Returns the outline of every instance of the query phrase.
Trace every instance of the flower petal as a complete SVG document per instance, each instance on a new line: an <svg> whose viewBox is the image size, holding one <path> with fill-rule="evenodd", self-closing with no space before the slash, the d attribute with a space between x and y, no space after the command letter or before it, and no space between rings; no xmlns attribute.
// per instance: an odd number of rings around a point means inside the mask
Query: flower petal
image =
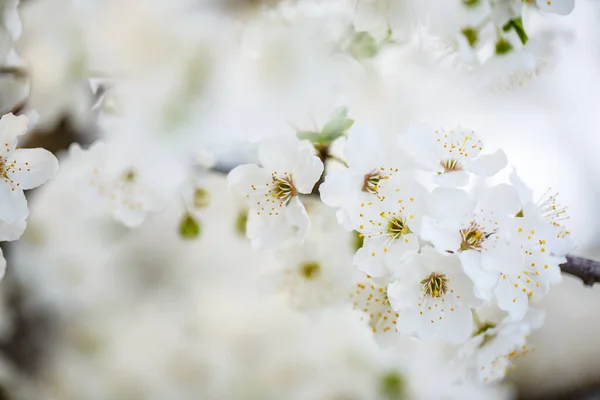
<svg viewBox="0 0 600 400"><path fill-rule="evenodd" d="M6 269L6 261L3 255L2 249L0 247L0 279L2 279L4 277Z"/></svg>
<svg viewBox="0 0 600 400"><path fill-rule="evenodd" d="M26 219L13 223L7 223L3 221L0 221L0 241L12 241L17 240L21 237L25 230L26 226Z"/></svg>
<svg viewBox="0 0 600 400"><path fill-rule="evenodd" d="M482 155L477 158L469 163L467 167L469 171L477 175L485 177L490 177L494 175L501 170L507 165L507 158L505 154L502 150L499 150L494 153L487 155Z"/></svg>
<svg viewBox="0 0 600 400"><path fill-rule="evenodd" d="M281 135L265 139L259 144L258 151L258 156L262 165L267 171L271 172L275 171L281 174L285 172L290 173L296 164L300 150L300 141L293 136L285 136Z"/></svg>
<svg viewBox="0 0 600 400"><path fill-rule="evenodd" d="M300 243L304 242L308 234L310 227L310 219L303 204L297 196L294 196L290 201L286 207L285 212L286 219L288 223L297 228L296 237Z"/></svg>
<svg viewBox="0 0 600 400"><path fill-rule="evenodd" d="M11 113L3 115L0 119L0 153L4 153L7 151L13 151L17 143L17 138L27 132L28 122L27 116L23 115L16 116Z"/></svg>
<svg viewBox="0 0 600 400"><path fill-rule="evenodd" d="M548 13L552 13L560 15L567 15L571 13L575 6L575 0L536 0L536 3L540 10Z"/></svg>
<svg viewBox="0 0 600 400"><path fill-rule="evenodd" d="M5 184L0 184L0 220L1 220L7 223L17 223L26 219L29 213L26 199L22 190L13 188Z"/></svg>
<svg viewBox="0 0 600 400"><path fill-rule="evenodd" d="M55 156L47 150L39 148L33 149L17 149L7 161L10 166L6 173L14 185L18 186L19 189L25 190L32 189L39 186L44 183L54 175L58 169L58 162Z"/></svg>
<svg viewBox="0 0 600 400"><path fill-rule="evenodd" d="M444 188L456 188L466 186L469 182L469 175L464 171L453 171L455 172L450 172L439 174L433 177L433 182L438 185Z"/></svg>
<svg viewBox="0 0 600 400"><path fill-rule="evenodd" d="M446 312L442 319L437 322L433 325L435 329L435 335L439 338L449 343L458 344L465 342L469 337L473 330L473 317L470 309L460 307L451 312Z"/></svg>
<svg viewBox="0 0 600 400"><path fill-rule="evenodd" d="M261 187L271 180L270 174L264 169L254 164L245 164L237 167L230 171L227 177L229 185L235 193L243 195L254 195L256 191L253 187Z"/></svg>
<svg viewBox="0 0 600 400"><path fill-rule="evenodd" d="M296 157L296 162L293 166L291 171L293 183L298 192L306 194L311 193L312 189L323 173L324 167L323 162L308 149L303 149Z"/></svg>

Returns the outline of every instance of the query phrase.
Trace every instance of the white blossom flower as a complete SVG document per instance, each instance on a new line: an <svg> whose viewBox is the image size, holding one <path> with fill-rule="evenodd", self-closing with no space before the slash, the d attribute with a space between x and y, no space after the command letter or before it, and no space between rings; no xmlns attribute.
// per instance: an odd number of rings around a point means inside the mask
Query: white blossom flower
<svg viewBox="0 0 600 400"><path fill-rule="evenodd" d="M473 279L477 287L479 296L490 297L483 293L497 282L499 270L519 259L521 254L520 249L499 243L499 239L502 235L502 229L508 218L516 215L520 208L520 204L515 188L502 184L483 191L479 194L479 198L473 199L465 192L459 189L437 188L431 193L429 207L432 215L423 218L423 238L432 242L436 249L443 253L450 252L458 254L466 273Z"/></svg>
<svg viewBox="0 0 600 400"><path fill-rule="evenodd" d="M540 10L545 12L550 13L562 15L566 15L570 14L573 10L575 6L575 0L536 0L536 4Z"/></svg>
<svg viewBox="0 0 600 400"><path fill-rule="evenodd" d="M510 368L514 359L527 353L532 350L527 344L527 339L532 330L539 328L543 323L544 313L536 310L530 309L523 320L515 321L507 317L496 326L492 324L484 324L477 333L460 347L454 362L463 367L466 379L472 376L483 383L493 383L503 379Z"/></svg>
<svg viewBox="0 0 600 400"><path fill-rule="evenodd" d="M491 177L506 166L506 157L503 151L499 150L492 154L481 154L484 147L476 132L459 127L448 131L442 129L434 130L422 124L413 124L406 135L401 138L400 143L402 148L415 159L416 163L422 168L436 174L433 179L435 183L443 187L458 187L465 186L469 180L469 173L485 177Z"/></svg>
<svg viewBox="0 0 600 400"><path fill-rule="evenodd" d="M377 198L357 204L351 212L350 217L354 224L355 229L364 236L364 245L357 251L354 262L358 269L372 276L377 277L386 275L391 265L395 264L405 253L419 248L418 236L421 231L421 220L427 209L427 198L428 194L425 188L407 175L397 173L378 182Z"/></svg>
<svg viewBox="0 0 600 400"><path fill-rule="evenodd" d="M520 178L514 170L510 178L512 184L516 187L523 206L519 214L521 216L525 215L538 217L547 221L553 228L555 235L548 238L548 247L551 254L563 256L575 249L575 242L571 236L571 232L564 226L563 221L568 219L566 207L561 206L557 201L558 193L552 193L549 188L540 198L537 202L533 202L533 193Z"/></svg>
<svg viewBox="0 0 600 400"><path fill-rule="evenodd" d="M251 209L248 216L247 235L256 248L275 248L295 235L298 241L302 242L307 235L310 225L310 220L302 203L299 198L299 194L309 194L323 172L323 163L313 152L311 148L301 146L301 142L292 137L280 136L262 141L259 146L258 154L262 167L252 164L241 165L232 170L228 176L230 187L237 193L244 195L249 199Z"/></svg>
<svg viewBox="0 0 600 400"><path fill-rule="evenodd" d="M180 165L167 157L160 158L160 163L155 162L160 157L155 157L152 149L141 146L134 151L130 148L117 142L106 143L98 141L87 150L83 150L77 145L71 145L70 154L79 164L79 178L77 182L83 189L88 198L98 201L101 208L109 211L115 219L129 227L134 227L140 225L149 213L156 212L164 208L166 201L175 195L184 178L183 170Z"/></svg>
<svg viewBox="0 0 600 400"><path fill-rule="evenodd" d="M379 188L379 183L382 179L386 179L406 166L406 161L397 154L392 157L377 135L365 127L356 124L349 130L344 149L344 158L348 165L348 169L328 171L324 182L319 189L321 200L329 206L339 208L338 215L338 222L349 229L354 229L348 215L351 209L357 204L374 200L377 196Z"/></svg>
<svg viewBox="0 0 600 400"><path fill-rule="evenodd" d="M353 309L364 313L360 320L367 321L372 332L378 335L397 332L396 326L399 315L392 307L387 294L389 281L389 278L375 278L365 274L359 274L356 280L354 291L350 293Z"/></svg>
<svg viewBox="0 0 600 400"><path fill-rule="evenodd" d="M392 308L400 314L397 324L398 329L407 333L415 332L422 338L433 336L452 343L461 343L469 337L473 329L473 321L471 309L482 305L482 301L475 297L473 283L469 277L462 270L459 258L455 255L443 256L430 247L425 247L421 251L406 259L396 268L395 275L396 280L389 284L387 292Z"/></svg>
<svg viewBox="0 0 600 400"><path fill-rule="evenodd" d="M302 310L317 310L343 303L348 300L348 293L351 289L353 247L350 234L341 227L335 223L335 217L331 209L321 204L310 204L309 212L312 228L306 240L303 244L292 243L279 249L275 254L278 266L269 276L274 282L277 287L278 292L285 294L294 308Z"/></svg>
<svg viewBox="0 0 600 400"><path fill-rule="evenodd" d="M27 201L22 191L32 189L41 185L54 175L58 168L58 162L52 153L40 148L30 149L22 149L17 146L18 137L26 133L28 121L27 116L15 116L11 114L5 114L0 120L0 170L2 178L0 182L0 220L10 224L21 224L28 215Z"/></svg>

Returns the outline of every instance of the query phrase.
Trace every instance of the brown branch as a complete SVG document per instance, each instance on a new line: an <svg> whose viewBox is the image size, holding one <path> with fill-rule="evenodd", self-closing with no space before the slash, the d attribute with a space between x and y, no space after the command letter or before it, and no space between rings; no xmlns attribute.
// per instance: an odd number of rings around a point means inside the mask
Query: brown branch
<svg viewBox="0 0 600 400"><path fill-rule="evenodd" d="M582 280L585 286L592 286L596 283L600 283L600 262L595 261L572 255L568 255L566 263L560 265L562 272L577 277Z"/></svg>

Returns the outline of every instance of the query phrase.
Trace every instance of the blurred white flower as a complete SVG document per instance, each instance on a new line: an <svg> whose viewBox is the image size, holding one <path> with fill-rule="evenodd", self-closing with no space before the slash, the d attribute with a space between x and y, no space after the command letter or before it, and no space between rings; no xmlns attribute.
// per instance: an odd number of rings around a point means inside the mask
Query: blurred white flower
<svg viewBox="0 0 600 400"><path fill-rule="evenodd" d="M259 146L258 154L262 167L252 164L238 166L229 173L228 178L231 188L237 193L245 196L249 199L251 210L248 217L247 234L254 246L260 248L276 248L294 235L299 242L304 242L310 226L310 220L298 194L310 194L315 184L319 179L323 171L323 163L311 150L293 137L281 136L263 140Z"/></svg>
<svg viewBox="0 0 600 400"><path fill-rule="evenodd" d="M487 324L481 327L479 331L459 348L454 362L464 370L467 378L476 377L481 383L493 383L502 380L512 366L514 359L531 351L531 347L527 346L527 339L532 331L542 325L544 318L544 313L530 308L523 320L514 321L508 316L497 325Z"/></svg>

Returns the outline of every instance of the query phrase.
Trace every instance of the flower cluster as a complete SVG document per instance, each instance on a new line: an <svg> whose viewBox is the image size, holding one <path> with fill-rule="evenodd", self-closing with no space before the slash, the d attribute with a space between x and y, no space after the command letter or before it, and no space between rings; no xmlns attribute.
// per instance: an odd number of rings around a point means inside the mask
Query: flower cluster
<svg viewBox="0 0 600 400"><path fill-rule="evenodd" d="M426 340L435 337L446 342L471 348L470 341L482 341L483 326L476 316L478 310L495 306L506 314L505 321L485 333L502 336L513 330L519 332L539 326L529 322L530 304L547 293L551 285L561 281L560 264L566 261L565 255L574 248L569 233L563 226L564 210L556 203L556 195L546 196L534 203L528 189L513 171L508 182L492 184L487 182L500 175L508 162L503 151L488 152L478 134L466 128L434 129L417 123L398 139L396 158L394 150L383 146L374 133L359 125L350 128L342 151L345 168L323 173L323 160L328 164L328 151L320 146L319 158L308 142L302 142L289 137L265 140L258 148L262 167L250 164L237 167L228 176L233 190L248 197L250 209L247 234L256 248L273 249L291 241L303 244L310 227L310 222L299 196L318 193L324 203L337 209L338 221L345 228L356 232L363 241L353 258L353 264L363 274L351 296L354 308L368 314L369 325L374 333L396 332ZM500 346L507 354L496 354L495 345L478 346L498 357L507 357L513 350L510 345ZM508 359L501 358L491 375L479 374L486 380L501 374ZM304 275L309 281L316 270L305 265Z"/></svg>

